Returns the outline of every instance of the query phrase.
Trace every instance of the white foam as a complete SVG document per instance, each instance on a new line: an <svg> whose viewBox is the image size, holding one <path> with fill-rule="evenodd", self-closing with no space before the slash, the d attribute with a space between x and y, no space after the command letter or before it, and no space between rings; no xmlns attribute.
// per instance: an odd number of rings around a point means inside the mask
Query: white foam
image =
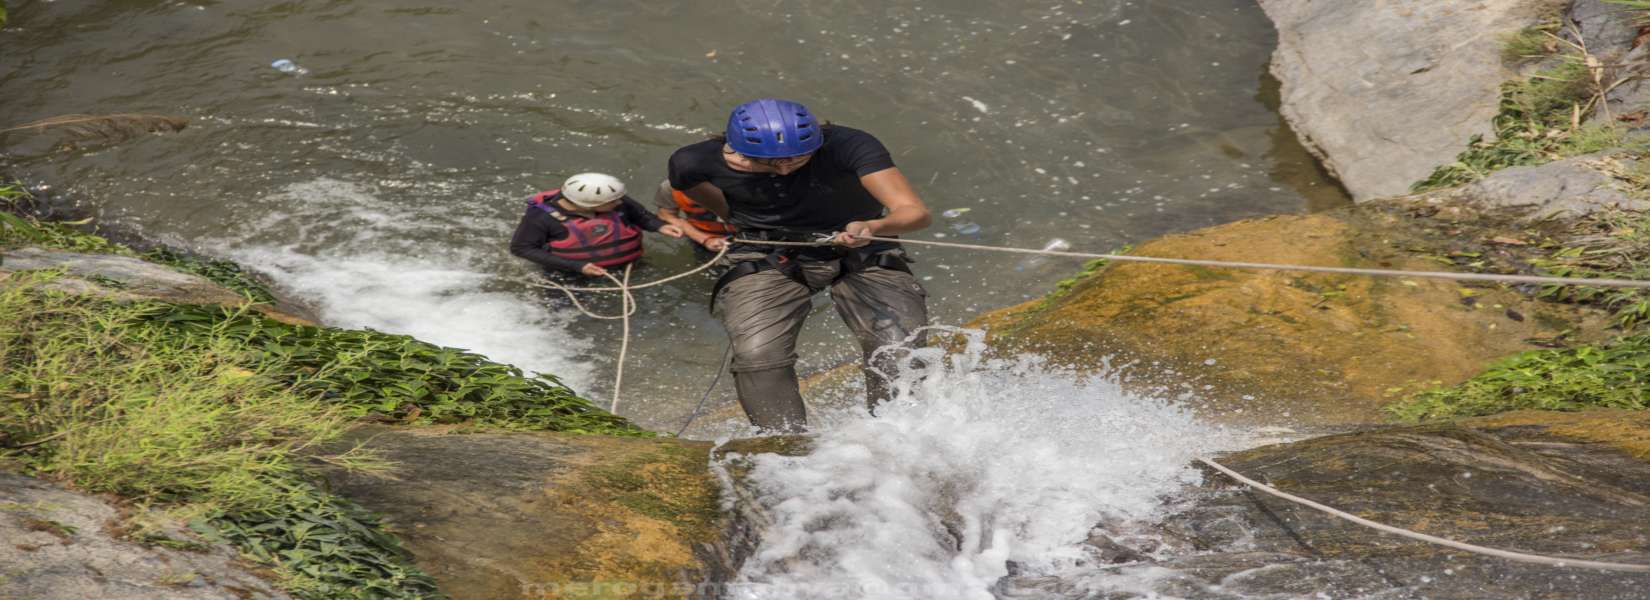
<svg viewBox="0 0 1650 600"><path fill-rule="evenodd" d="M270 208L243 236L210 241L217 251L272 277L283 292L315 308L324 324L410 335L427 342L469 350L528 371L555 375L574 388L584 390L589 367L583 360L591 344L568 334L566 312L549 312L540 300L528 294L493 289L499 276L484 269L497 260L480 260L470 248L444 247L438 252L427 252L430 237L442 230L444 239L452 239L451 228L465 226L448 214L423 214L414 207L383 200L362 185L326 178L292 185L259 203ZM459 238L497 240L498 232L476 232ZM495 251L501 244L489 243L485 249Z"/></svg>
<svg viewBox="0 0 1650 600"><path fill-rule="evenodd" d="M991 599L990 587L1008 572L1009 560L1032 572L1054 572L1084 557L1079 546L1095 524L1149 520L1164 508L1161 498L1201 478L1189 465L1191 458L1236 444L1235 437L1165 400L1124 391L1117 375L1082 376L1042 366L1035 358L980 363L977 336L969 351L944 362L930 349L925 379L910 371L901 376L902 393L881 417L840 420L819 433L813 453L802 457L756 456L749 476L775 520L734 586L737 598L908 598Z"/></svg>

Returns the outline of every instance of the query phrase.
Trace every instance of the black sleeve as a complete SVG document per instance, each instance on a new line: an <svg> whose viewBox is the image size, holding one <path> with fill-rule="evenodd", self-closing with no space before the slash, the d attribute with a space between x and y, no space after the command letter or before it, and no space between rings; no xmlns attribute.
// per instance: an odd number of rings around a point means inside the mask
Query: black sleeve
<svg viewBox="0 0 1650 600"><path fill-rule="evenodd" d="M510 241L510 252L516 256L548 268L577 273L586 263L564 259L551 254L545 248L550 241L568 236L566 228L542 210L532 207L528 207Z"/></svg>
<svg viewBox="0 0 1650 600"><path fill-rule="evenodd" d="M682 147L672 154L668 166L668 180L674 189L685 191L699 184L709 180L707 169L703 157L706 149L706 144L717 144L713 141L706 141ZM719 143L716 151L719 159Z"/></svg>
<svg viewBox="0 0 1650 600"><path fill-rule="evenodd" d="M890 153L880 140L868 133L859 130L843 127L835 127L829 134L828 143L832 144L831 153L841 167L853 171L861 177L896 166Z"/></svg>
<svg viewBox="0 0 1650 600"><path fill-rule="evenodd" d="M663 220L640 203L629 196L625 196L620 208L625 218L645 230L656 232L666 224Z"/></svg>

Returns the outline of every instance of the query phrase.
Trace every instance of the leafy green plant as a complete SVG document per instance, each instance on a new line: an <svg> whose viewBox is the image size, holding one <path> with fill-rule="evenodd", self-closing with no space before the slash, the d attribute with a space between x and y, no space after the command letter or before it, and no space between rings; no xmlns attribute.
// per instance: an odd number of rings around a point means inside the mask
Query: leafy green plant
<svg viewBox="0 0 1650 600"><path fill-rule="evenodd" d="M63 477L90 491L115 493L142 503L198 503L232 509L279 504L281 497L261 482L300 473L302 461L312 456L351 466L365 466L356 453L329 455L317 450L348 428L346 412L312 395L281 385L267 375L284 365L246 352L227 336L175 337L138 325L156 308L152 305L121 305L44 289L53 274L14 274L0 290L0 353L0 391L7 399L0 407L0 442L31 448L51 442L47 450L29 454L31 467L39 473Z"/></svg>
<svg viewBox="0 0 1650 600"><path fill-rule="evenodd" d="M325 461L347 469L374 470L385 466L357 450L329 453L330 441L360 417L415 423L475 423L500 427L651 435L589 404L550 377L524 377L520 371L473 354L388 334L283 324L240 309L146 303L124 304L54 292L46 286L57 272L18 273L0 282L0 458L19 459L35 474L68 480L81 489L111 492L193 518L192 527L207 536L234 544L249 558L271 566L294 596L314 600L345 598L406 600L444 597L369 512L307 483L313 461Z"/></svg>
<svg viewBox="0 0 1650 600"><path fill-rule="evenodd" d="M168 306L150 317L154 325L186 332L219 332L289 368L271 375L302 390L321 394L328 402L344 407L348 415L413 424L470 423L510 429L549 430L633 436L653 435L579 397L550 375L526 376L519 368L490 361L474 353L422 342L410 337L367 330L347 330L286 324L257 315L218 307Z"/></svg>
<svg viewBox="0 0 1650 600"><path fill-rule="evenodd" d="M1595 407L1637 409L1650 408L1650 337L1640 335L1619 338L1608 344L1579 346L1572 348L1528 351L1497 361L1476 377L1453 387L1435 388L1419 392L1386 408L1394 417L1409 422L1458 417L1486 415L1521 409L1537 409L1571 411Z"/></svg>
<svg viewBox="0 0 1650 600"><path fill-rule="evenodd" d="M377 517L361 507L302 482L285 480L271 482L286 491L287 503L253 511L213 513L191 522L191 528L210 540L230 543L240 548L247 557L273 568L286 589L307 600L445 599L432 578L412 565L412 557L384 527Z"/></svg>

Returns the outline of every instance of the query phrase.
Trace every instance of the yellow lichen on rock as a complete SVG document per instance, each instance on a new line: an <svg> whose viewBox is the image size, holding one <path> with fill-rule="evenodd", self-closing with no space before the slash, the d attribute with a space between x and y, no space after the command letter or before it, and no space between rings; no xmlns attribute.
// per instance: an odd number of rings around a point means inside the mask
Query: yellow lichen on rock
<svg viewBox="0 0 1650 600"><path fill-rule="evenodd" d="M1328 423L1374 422L1395 389L1430 382L1455 383L1476 374L1492 359L1534 347L1526 340L1552 337L1572 329L1595 330L1596 326L1577 309L1533 301L1507 290L1436 279L1374 277L1116 263L1081 281L1061 297L1031 302L986 315L974 324L989 328L994 347L1013 351L1030 350L1078 367L1095 367L1107 356L1136 361L1136 372L1147 380L1172 369L1175 381L1194 381L1210 412L1245 421ZM1406 220L1376 212L1347 210L1321 214L1278 216L1237 222L1155 240L1137 248L1135 255L1270 263L1437 271L1440 266L1406 250L1422 234Z"/></svg>

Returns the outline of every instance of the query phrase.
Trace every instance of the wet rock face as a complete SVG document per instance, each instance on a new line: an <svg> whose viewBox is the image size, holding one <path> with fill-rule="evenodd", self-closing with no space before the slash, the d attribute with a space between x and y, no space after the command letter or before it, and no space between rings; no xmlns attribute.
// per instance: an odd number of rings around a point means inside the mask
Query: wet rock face
<svg viewBox="0 0 1650 600"><path fill-rule="evenodd" d="M1449 164L1475 134L1492 135L1491 120L1498 110L1499 86L1513 74L1501 63L1499 36L1537 23L1561 10L1568 0L1471 0L1449 1L1261 0L1260 5L1278 28L1279 42L1271 70L1282 83L1282 112L1305 142L1358 201L1402 194L1440 164Z"/></svg>
<svg viewBox="0 0 1650 600"><path fill-rule="evenodd" d="M1066 295L990 313L971 325L988 327L993 345L1004 352L1033 351L1082 368L1099 367L1108 356L1117 364L1134 361L1136 378L1147 383L1161 370L1174 372L1159 380L1173 392L1195 393L1205 416L1252 423L1323 425L1384 422L1379 408L1392 399L1393 390L1428 382L1456 383L1478 373L1491 360L1535 347L1536 342L1568 330L1599 331L1599 319L1573 307L1533 301L1503 290L1436 279L1367 277L1117 263L1076 284ZM1438 271L1444 267L1411 249L1432 244L1434 235L1407 216L1360 208L1305 216L1284 216L1237 222L1155 240L1135 249L1137 255L1293 264ZM1453 244L1460 235L1444 222L1439 233ZM1505 235L1488 228L1483 236Z"/></svg>
<svg viewBox="0 0 1650 600"><path fill-rule="evenodd" d="M1408 428L1327 437L1247 451L1219 459L1227 466L1275 487L1379 522L1492 548L1593 560L1650 563L1650 464L1612 444L1580 440L1541 424L1542 412L1505 419L1482 419L1455 426ZM1650 587L1650 575L1533 565L1487 557L1380 533L1252 490L1210 470L1206 483L1148 539L1161 546L1143 547L1126 532L1097 530L1094 562L1061 575L1003 581L1003 597L1132 598L1152 593L1199 599L1346 597L1399 598L1539 598L1640 599ZM1122 555L1116 545L1145 558L1117 565L1098 557ZM1650 439L1650 423L1640 416L1636 430L1640 439ZM1632 414L1607 410L1612 421L1633 420Z"/></svg>
<svg viewBox="0 0 1650 600"><path fill-rule="evenodd" d="M99 498L74 493L33 478L0 472L0 598L51 600L125 600L288 599L238 559L233 549L212 545L178 528L163 532L179 549L140 544L123 536L124 518L120 509Z"/></svg>
<svg viewBox="0 0 1650 600"><path fill-rule="evenodd" d="M699 597L699 583L717 580L727 553L722 544L717 485L707 466L709 444L550 433L491 433L443 434L437 431L366 428L353 436L400 466L394 480L334 472L327 477L334 491L384 516L388 526L414 555L417 565L436 578L442 590L456 599L508 600L571 597L631 598Z"/></svg>
<svg viewBox="0 0 1650 600"><path fill-rule="evenodd" d="M67 275L51 283L53 288L69 293L103 297L122 302L154 300L180 304L239 306L248 302L243 296L197 275L183 273L162 265L131 257L107 254L90 254L32 248L7 250L0 258L0 278L8 273L28 270L63 269ZM287 323L314 324L298 314L302 312L290 307L261 305L255 308L267 316Z"/></svg>

